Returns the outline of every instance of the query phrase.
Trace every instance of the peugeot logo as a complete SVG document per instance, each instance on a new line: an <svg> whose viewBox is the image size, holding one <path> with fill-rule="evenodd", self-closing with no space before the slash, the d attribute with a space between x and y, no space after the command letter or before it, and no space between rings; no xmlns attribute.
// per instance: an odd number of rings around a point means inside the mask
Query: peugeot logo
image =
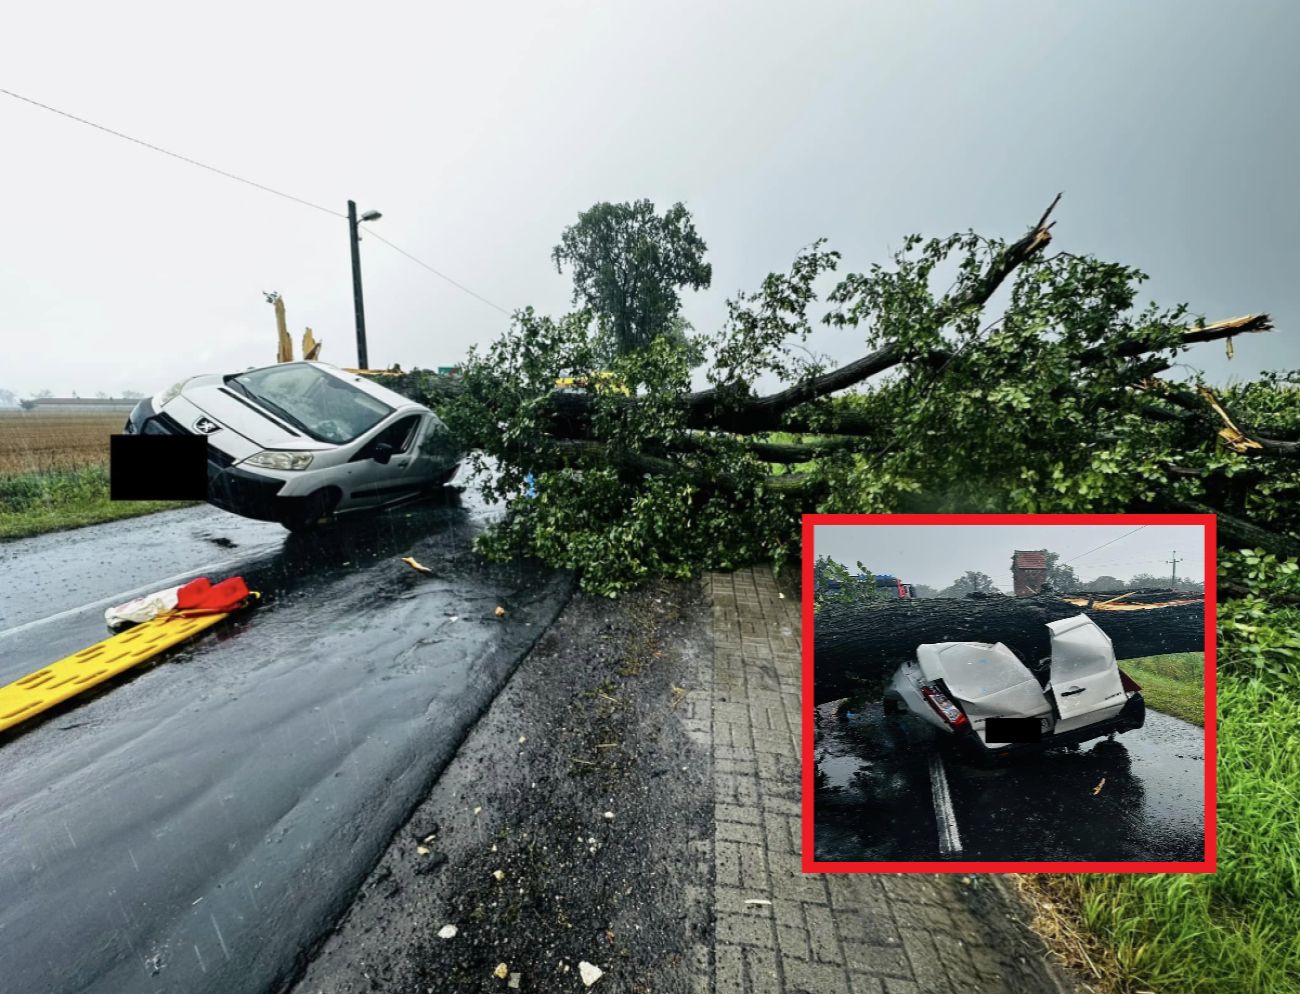
<svg viewBox="0 0 1300 994"><path fill-rule="evenodd" d="M205 435L210 435L221 430L221 426L206 417L200 417L193 425L194 430L199 433Z"/></svg>

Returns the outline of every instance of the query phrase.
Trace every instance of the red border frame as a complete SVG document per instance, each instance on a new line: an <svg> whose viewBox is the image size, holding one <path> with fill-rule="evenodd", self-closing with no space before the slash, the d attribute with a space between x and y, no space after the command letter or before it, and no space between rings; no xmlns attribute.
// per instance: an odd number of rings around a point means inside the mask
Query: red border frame
<svg viewBox="0 0 1300 994"><path fill-rule="evenodd" d="M1215 872L1217 860L1217 796L1216 577L1216 517L1211 514L806 514L802 516L802 682L809 689L813 680L813 641L812 570L814 561L813 530L816 525L1125 525L1196 525L1204 528L1205 576L1205 821L1204 857L1199 861L865 861L821 861L815 860L813 820L813 723L810 711L812 694L805 694L802 706L801 868L804 873L857 872L989 873L994 872L1114 872L1118 873Z"/></svg>

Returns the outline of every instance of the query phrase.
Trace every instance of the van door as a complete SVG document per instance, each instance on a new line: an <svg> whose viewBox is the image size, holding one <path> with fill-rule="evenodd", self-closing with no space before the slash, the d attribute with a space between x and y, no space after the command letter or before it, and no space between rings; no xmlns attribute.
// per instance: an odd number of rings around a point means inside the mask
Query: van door
<svg viewBox="0 0 1300 994"><path fill-rule="evenodd" d="M358 452L352 461L362 463L366 470L365 475L357 480L349 496L356 506L382 505L417 492L426 484L417 473L412 473L414 441L420 427L421 415L413 414L395 420L377 432ZM389 445L391 452L387 464L373 461L374 448L379 444Z"/></svg>
<svg viewBox="0 0 1300 994"><path fill-rule="evenodd" d="M1049 623L1051 643L1051 690L1062 720L1076 717L1124 704L1125 696L1111 640L1090 618L1083 614Z"/></svg>

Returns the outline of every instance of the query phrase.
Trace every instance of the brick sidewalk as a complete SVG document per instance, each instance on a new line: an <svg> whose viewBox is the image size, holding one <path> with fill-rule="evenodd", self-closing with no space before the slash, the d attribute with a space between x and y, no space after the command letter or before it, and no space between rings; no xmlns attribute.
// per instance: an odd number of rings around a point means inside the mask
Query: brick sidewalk
<svg viewBox="0 0 1300 994"><path fill-rule="evenodd" d="M1000 889L983 883L986 905L976 910L957 875L802 874L800 868L800 602L790 586L778 582L769 567L707 575L715 641L711 687L690 694L692 734L711 739L715 773L714 904L716 922L712 989L718 994L821 994L846 990L855 994L1003 994L1026 991L1036 994L1069 989L1047 962L1037 939L1014 919L1018 912Z"/></svg>

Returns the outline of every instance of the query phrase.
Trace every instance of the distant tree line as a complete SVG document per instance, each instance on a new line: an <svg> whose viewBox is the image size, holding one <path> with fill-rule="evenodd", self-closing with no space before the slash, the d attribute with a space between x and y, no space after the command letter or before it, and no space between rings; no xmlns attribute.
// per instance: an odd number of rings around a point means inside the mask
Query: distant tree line
<svg viewBox="0 0 1300 994"><path fill-rule="evenodd" d="M1137 573L1127 579L1105 574L1087 581L1079 576L1074 567L1062 563L1059 553L1048 551L1046 555L1047 569L1047 582L1055 593L1066 593L1078 591L1115 592L1145 588L1161 588L1200 593L1204 592L1204 581L1184 577L1172 578L1170 574L1159 575L1146 572ZM927 595L921 593L922 585L916 585L917 596L935 596L947 598L961 598L973 593L999 593L998 589L989 575L976 571L967 571L949 585L936 593L926 586Z"/></svg>
<svg viewBox="0 0 1300 994"><path fill-rule="evenodd" d="M45 388L36 392L30 397L20 399L16 392L0 388L0 409L14 409L18 408L29 410L35 407L34 400L51 398L55 395L52 390ZM95 397L99 399L140 399L146 396L143 392L131 390L124 390L114 395L103 391L96 392ZM77 396L75 391L72 396Z"/></svg>

